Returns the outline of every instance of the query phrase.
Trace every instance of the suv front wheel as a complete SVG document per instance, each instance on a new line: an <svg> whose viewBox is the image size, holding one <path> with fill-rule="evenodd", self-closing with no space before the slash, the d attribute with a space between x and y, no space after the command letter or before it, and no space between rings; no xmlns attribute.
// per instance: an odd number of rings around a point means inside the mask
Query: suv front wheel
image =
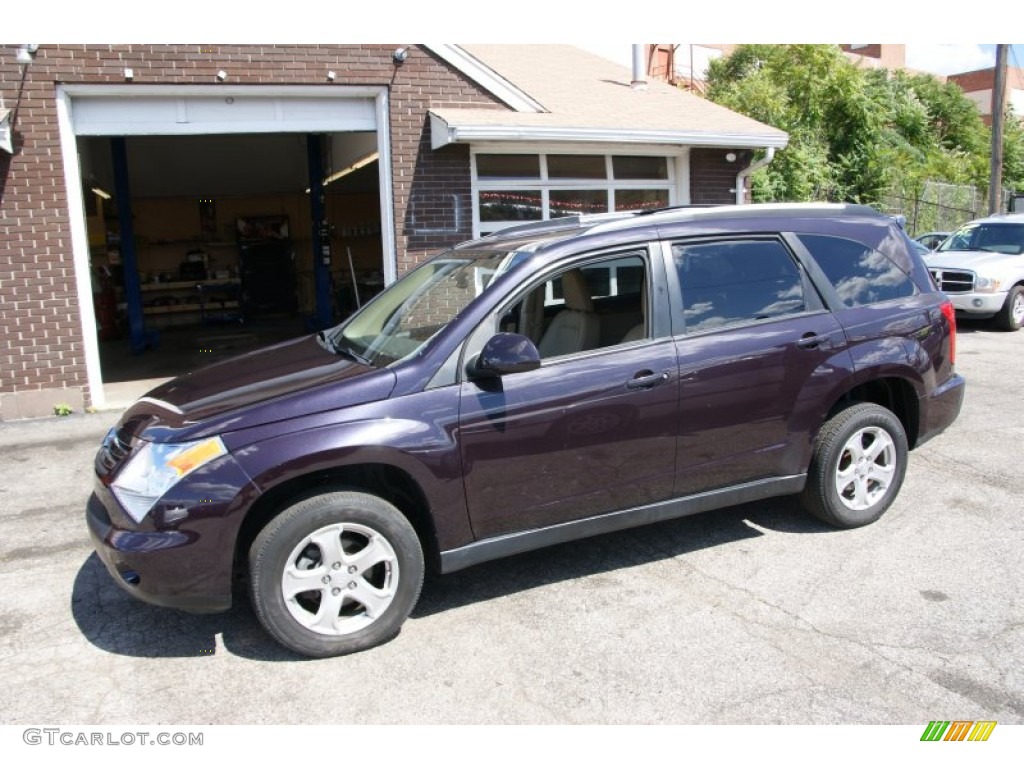
<svg viewBox="0 0 1024 768"><path fill-rule="evenodd" d="M908 451L906 435L901 422L891 411L872 403L857 403L841 410L826 422L818 434L805 488L801 494L801 501L806 509L825 522L840 528L854 528L874 522L883 514L897 496L905 475Z"/></svg>
<svg viewBox="0 0 1024 768"><path fill-rule="evenodd" d="M376 496L347 491L322 494L292 505L268 523L252 543L249 559L251 599L259 620L276 640L293 651L312 657L327 657L357 652L381 644L396 635L418 599L424 576L424 560L420 543L411 523L391 504Z"/></svg>
<svg viewBox="0 0 1024 768"><path fill-rule="evenodd" d="M1016 285L1011 288L1001 309L994 319L994 323L997 328L1008 331L1016 331L1024 325L1024 286Z"/></svg>

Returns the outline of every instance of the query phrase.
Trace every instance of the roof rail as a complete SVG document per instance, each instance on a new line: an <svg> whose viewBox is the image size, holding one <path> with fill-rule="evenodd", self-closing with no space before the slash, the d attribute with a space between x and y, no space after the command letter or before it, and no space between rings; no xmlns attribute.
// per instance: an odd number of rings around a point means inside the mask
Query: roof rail
<svg viewBox="0 0 1024 768"><path fill-rule="evenodd" d="M705 204L682 204L641 210L636 212L636 215L648 215L671 211L695 209L712 208L727 206L731 206L734 204L709 203Z"/></svg>

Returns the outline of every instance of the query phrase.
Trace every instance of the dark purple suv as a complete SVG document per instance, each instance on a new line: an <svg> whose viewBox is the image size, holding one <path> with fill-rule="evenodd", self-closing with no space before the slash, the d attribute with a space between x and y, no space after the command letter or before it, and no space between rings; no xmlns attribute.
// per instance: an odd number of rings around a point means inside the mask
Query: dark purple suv
<svg viewBox="0 0 1024 768"><path fill-rule="evenodd" d="M858 205L774 205L692 209L555 220L511 229L457 246L406 275L340 326L201 369L160 386L127 410L97 453L95 487L86 516L97 551L118 583L144 601L196 611L226 611L237 584L246 583L257 614L273 638L302 655L327 656L367 649L395 635L417 600L427 566L443 573L559 542L784 494L798 494L807 510L839 528L870 524L894 501L906 471L908 452L948 427L959 414L965 383L954 371L955 315L901 229L890 219Z"/></svg>

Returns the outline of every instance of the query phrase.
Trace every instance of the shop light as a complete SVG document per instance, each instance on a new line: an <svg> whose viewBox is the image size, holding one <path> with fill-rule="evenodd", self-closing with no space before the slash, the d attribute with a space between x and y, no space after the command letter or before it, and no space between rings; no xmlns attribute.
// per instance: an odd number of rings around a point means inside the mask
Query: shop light
<svg viewBox="0 0 1024 768"><path fill-rule="evenodd" d="M93 193L105 200L111 199L111 194L107 192L101 188L97 186L98 187L92 187L91 190Z"/></svg>
<svg viewBox="0 0 1024 768"><path fill-rule="evenodd" d="M322 184L325 186L346 176L379 159L379 151L374 151L357 160L350 165L330 175L323 180ZM312 191L308 188L304 191L308 194Z"/></svg>

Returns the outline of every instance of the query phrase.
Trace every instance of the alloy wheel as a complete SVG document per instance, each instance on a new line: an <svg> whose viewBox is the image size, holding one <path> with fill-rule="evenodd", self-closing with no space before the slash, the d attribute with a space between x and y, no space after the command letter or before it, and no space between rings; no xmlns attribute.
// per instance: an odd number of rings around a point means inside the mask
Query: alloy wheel
<svg viewBox="0 0 1024 768"><path fill-rule="evenodd" d="M326 525L308 535L292 549L281 576L282 595L289 613L299 624L318 634L336 636L357 632L372 623L384 613L395 597L400 579L398 560L394 548L382 534L366 525L347 523Z"/></svg>
<svg viewBox="0 0 1024 768"><path fill-rule="evenodd" d="M835 487L841 503L852 510L864 510L875 504L885 496L892 484L897 471L896 450L894 442L886 430L876 426L869 426L856 431L845 444L840 454L835 473Z"/></svg>

